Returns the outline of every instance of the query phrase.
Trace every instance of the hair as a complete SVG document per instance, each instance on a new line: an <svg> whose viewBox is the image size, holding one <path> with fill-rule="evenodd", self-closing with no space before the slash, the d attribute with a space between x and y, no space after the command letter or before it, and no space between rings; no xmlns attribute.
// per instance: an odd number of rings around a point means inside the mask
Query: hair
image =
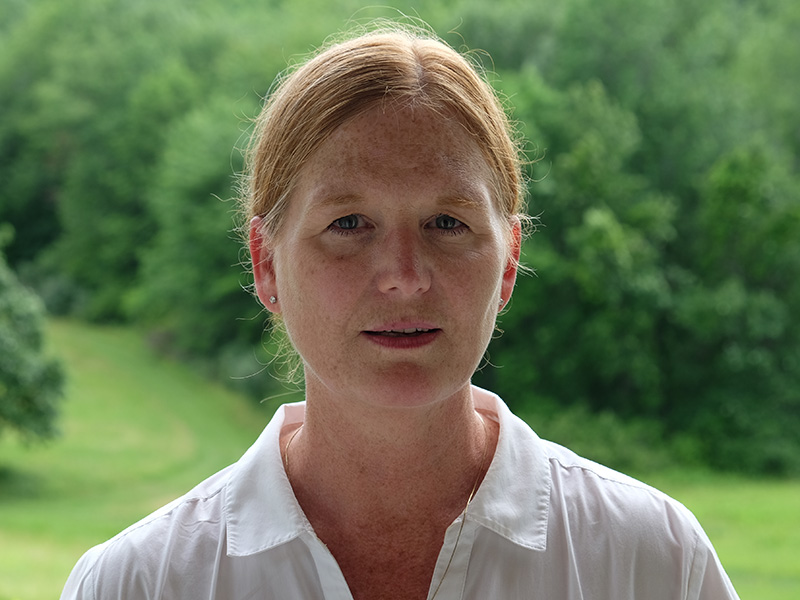
<svg viewBox="0 0 800 600"><path fill-rule="evenodd" d="M457 120L476 141L494 176L494 200L503 216L525 218L521 152L512 126L495 91L479 74L480 68L429 32L421 29L392 24L329 47L280 78L257 119L246 161L242 189L244 226L255 216L261 216L265 235L273 237L279 234L289 199L301 168L312 153L341 125L375 107L421 107Z"/></svg>

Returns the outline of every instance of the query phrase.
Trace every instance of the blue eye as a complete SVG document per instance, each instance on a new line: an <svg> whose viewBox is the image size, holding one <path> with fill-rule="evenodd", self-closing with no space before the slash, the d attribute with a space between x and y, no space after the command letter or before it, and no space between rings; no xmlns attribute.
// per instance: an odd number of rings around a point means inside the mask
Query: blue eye
<svg viewBox="0 0 800 600"><path fill-rule="evenodd" d="M335 220L332 224L334 228L342 230L351 230L356 229L359 225L360 220L358 215L352 214L340 218Z"/></svg>
<svg viewBox="0 0 800 600"><path fill-rule="evenodd" d="M446 214L437 215L434 221L436 228L448 232L456 232L467 227L465 224L459 220Z"/></svg>

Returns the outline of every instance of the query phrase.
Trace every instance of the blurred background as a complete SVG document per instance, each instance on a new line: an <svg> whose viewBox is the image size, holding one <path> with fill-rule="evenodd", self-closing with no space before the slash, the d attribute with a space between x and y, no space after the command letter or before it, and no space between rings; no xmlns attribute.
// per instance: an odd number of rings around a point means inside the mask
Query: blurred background
<svg viewBox="0 0 800 600"><path fill-rule="evenodd" d="M425 21L454 48L470 49L508 105L529 156L529 212L541 221L524 245L524 263L535 272L522 278L475 382L498 393L543 436L663 487L699 514L743 598L796 598L800 592L800 246L800 6L795 0L562 0L418 0L375 9L350 0L3 0L0 4L0 600L54 598L80 554L241 455L281 401L300 399L303 393L270 377L272 348L264 314L250 294L236 218L236 181L251 124L276 75L337 33L379 17Z"/></svg>

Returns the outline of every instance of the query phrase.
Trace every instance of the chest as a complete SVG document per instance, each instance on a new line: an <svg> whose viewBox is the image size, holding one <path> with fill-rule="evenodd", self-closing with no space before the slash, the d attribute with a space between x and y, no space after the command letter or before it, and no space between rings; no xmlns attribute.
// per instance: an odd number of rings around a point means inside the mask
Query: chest
<svg viewBox="0 0 800 600"><path fill-rule="evenodd" d="M354 531L334 536L320 537L336 561L352 593L354 600L388 598L400 600L424 600L427 596L442 546L445 529L409 526L401 530L385 531Z"/></svg>

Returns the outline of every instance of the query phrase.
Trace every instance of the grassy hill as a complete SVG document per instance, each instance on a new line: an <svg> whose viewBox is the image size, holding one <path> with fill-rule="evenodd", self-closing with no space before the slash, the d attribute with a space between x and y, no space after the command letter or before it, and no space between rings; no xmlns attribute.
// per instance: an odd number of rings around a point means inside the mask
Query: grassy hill
<svg viewBox="0 0 800 600"><path fill-rule="evenodd" d="M57 598L70 569L86 549L104 540L238 458L255 439L281 398L258 406L180 365L154 355L135 331L125 328L94 327L72 322L54 322L48 330L53 352L64 359L70 376L61 424L63 435L52 443L27 448L11 437L0 438L0 600L41 600ZM754 481L696 474L655 474L646 478L688 505L697 514L715 544L742 598L765 600L794 600L800 596L800 481Z"/></svg>
<svg viewBox="0 0 800 600"><path fill-rule="evenodd" d="M68 370L68 389L61 422L62 436L49 444L27 447L12 438L0 439L0 600L38 600L57 598L71 568L85 550L109 537L237 459L254 440L271 415L275 405L258 405L198 376L185 367L152 354L135 331L121 328L92 327L72 322L52 323L49 333L53 353L63 357Z"/></svg>

